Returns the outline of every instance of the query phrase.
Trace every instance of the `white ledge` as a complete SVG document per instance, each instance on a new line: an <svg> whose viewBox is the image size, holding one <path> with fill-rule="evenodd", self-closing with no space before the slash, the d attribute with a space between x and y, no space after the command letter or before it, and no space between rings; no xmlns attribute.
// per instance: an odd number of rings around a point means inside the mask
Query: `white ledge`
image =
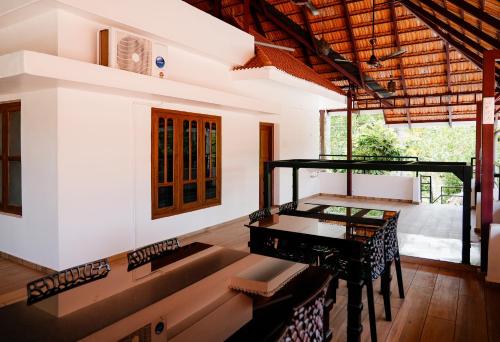
<svg viewBox="0 0 500 342"><path fill-rule="evenodd" d="M35 90L46 87L76 87L94 91L103 91L116 94L146 98L157 97L165 99L176 99L245 110L245 111L275 114L279 114L282 106L267 103L261 100L228 92L175 81L148 76L56 56L30 51L20 51L0 56L0 94L4 94Z"/></svg>
<svg viewBox="0 0 500 342"><path fill-rule="evenodd" d="M325 98L336 101L341 103L345 103L345 96L312 82L289 74L273 66L266 66L264 67L234 70L232 79L242 81L263 80L267 80L279 83L279 84L298 89L308 93L319 95Z"/></svg>

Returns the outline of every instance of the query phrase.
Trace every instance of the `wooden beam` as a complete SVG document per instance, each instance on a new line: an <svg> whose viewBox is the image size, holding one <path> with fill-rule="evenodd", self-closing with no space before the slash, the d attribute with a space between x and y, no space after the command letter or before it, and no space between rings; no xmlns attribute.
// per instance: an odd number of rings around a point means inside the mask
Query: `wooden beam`
<svg viewBox="0 0 500 342"><path fill-rule="evenodd" d="M306 28L307 31L310 37L310 39L316 50L317 51L316 41L308 18L308 11L307 9L304 5L301 10L302 19L305 24ZM307 49L308 48L302 47L303 52L307 59L309 67L313 68L314 64L313 64Z"/></svg>
<svg viewBox="0 0 500 342"><path fill-rule="evenodd" d="M350 42L354 57L354 61L353 61L357 66L363 88L364 88L364 80L362 76L361 63L360 65L359 53L357 49L356 42L354 36L354 34L351 20L350 16L350 12L346 0L341 0L344 12L344 20L346 24Z"/></svg>
<svg viewBox="0 0 500 342"><path fill-rule="evenodd" d="M310 23L308 15L308 11L304 6L301 10L302 19L305 25L310 41L314 47L317 52L318 50L317 41Z"/></svg>
<svg viewBox="0 0 500 342"><path fill-rule="evenodd" d="M492 37L479 29L473 25L462 19L462 18L447 10L433 1L431 0L419 0L421 4L423 4L456 24L460 27L466 30L476 36L480 38L484 41L490 44L495 48L500 48L500 42L496 38ZM445 29L444 27L441 28Z"/></svg>
<svg viewBox="0 0 500 342"><path fill-rule="evenodd" d="M212 15L220 19L221 19L222 15L222 0L213 0L212 3Z"/></svg>
<svg viewBox="0 0 500 342"><path fill-rule="evenodd" d="M451 71L450 56L449 43L445 42L444 41L444 45L446 54L447 65L446 63L446 72L447 86L447 90L450 94L451 92ZM449 126L452 127L452 106L448 106L448 110Z"/></svg>
<svg viewBox="0 0 500 342"><path fill-rule="evenodd" d="M484 11L484 1L480 1L481 8L479 9L466 1L462 0L446 0L449 2L454 4L454 5L472 15L483 22L487 23L495 28L500 28L500 20L497 18Z"/></svg>
<svg viewBox="0 0 500 342"><path fill-rule="evenodd" d="M243 27L245 32L249 32L250 25L251 19L251 13L250 4L251 0L244 0L243 9Z"/></svg>
<svg viewBox="0 0 500 342"><path fill-rule="evenodd" d="M254 8L250 8L250 12L257 32L264 37L267 38L266 33L263 28L258 16Z"/></svg>
<svg viewBox="0 0 500 342"><path fill-rule="evenodd" d="M397 16L395 8L395 1L393 0L390 3L391 21L392 19L394 33L394 37L397 49L399 50L401 49L401 45L400 41L398 28L397 23ZM403 89L404 95L407 96L408 95L405 77L403 56L399 56L399 67L401 80L401 84ZM410 113L408 108L405 109L408 123L408 127L411 128L411 120ZM409 104L407 100L404 101L408 107Z"/></svg>
<svg viewBox="0 0 500 342"><path fill-rule="evenodd" d="M451 34L458 34L459 36L463 36L461 33L450 26L444 23L436 18L430 18L427 12L417 6L409 0L400 0L400 3L404 6L419 19L443 39L461 53L474 64L480 68L482 68L482 58L454 38ZM469 38L465 37L468 43L477 45L478 44ZM448 32L445 32L440 28L444 26L448 26L444 29ZM441 22L439 26L435 23L437 21ZM481 46L482 50L477 50L481 52L485 50Z"/></svg>

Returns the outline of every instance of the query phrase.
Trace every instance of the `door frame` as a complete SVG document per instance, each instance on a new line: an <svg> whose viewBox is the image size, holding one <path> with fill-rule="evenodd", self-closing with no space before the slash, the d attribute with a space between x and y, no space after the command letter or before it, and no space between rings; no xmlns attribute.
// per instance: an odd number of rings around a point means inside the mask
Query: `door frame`
<svg viewBox="0 0 500 342"><path fill-rule="evenodd" d="M263 127L270 127L271 131L270 141L271 143L271 160L274 160L274 139L275 125L274 123L264 122L259 122L259 178L260 176L260 157L261 151L260 140L260 135ZM274 176L272 172L271 174L271 197L270 202L272 206L274 203ZM260 190L260 178L259 180L259 208L260 206L262 193Z"/></svg>

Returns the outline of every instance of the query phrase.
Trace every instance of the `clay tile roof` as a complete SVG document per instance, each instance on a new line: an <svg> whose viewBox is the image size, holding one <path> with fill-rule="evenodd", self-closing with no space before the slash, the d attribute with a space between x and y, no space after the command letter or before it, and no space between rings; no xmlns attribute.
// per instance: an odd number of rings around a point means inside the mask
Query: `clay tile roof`
<svg viewBox="0 0 500 342"><path fill-rule="evenodd" d="M343 95L346 93L339 87L322 77L312 69L286 51L275 48L257 45L255 47L255 56L248 61L245 65L236 67L233 70L242 70L256 68L260 68L269 66L273 66L286 73L301 79L314 83L327 89ZM250 33L254 36L256 41L268 43L273 43L258 34L258 33L251 31Z"/></svg>

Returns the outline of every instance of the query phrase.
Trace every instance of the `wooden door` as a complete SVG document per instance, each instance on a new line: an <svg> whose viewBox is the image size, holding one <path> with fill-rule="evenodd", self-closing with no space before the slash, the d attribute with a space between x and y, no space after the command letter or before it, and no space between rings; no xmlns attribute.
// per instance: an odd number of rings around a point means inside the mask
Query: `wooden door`
<svg viewBox="0 0 500 342"><path fill-rule="evenodd" d="M273 160L274 140L274 125L270 123L260 123L260 136L259 169L259 208L264 208L264 184L263 180L264 174L264 162ZM273 178L271 178L271 189L273 189ZM271 205L273 202L273 195L271 195Z"/></svg>

